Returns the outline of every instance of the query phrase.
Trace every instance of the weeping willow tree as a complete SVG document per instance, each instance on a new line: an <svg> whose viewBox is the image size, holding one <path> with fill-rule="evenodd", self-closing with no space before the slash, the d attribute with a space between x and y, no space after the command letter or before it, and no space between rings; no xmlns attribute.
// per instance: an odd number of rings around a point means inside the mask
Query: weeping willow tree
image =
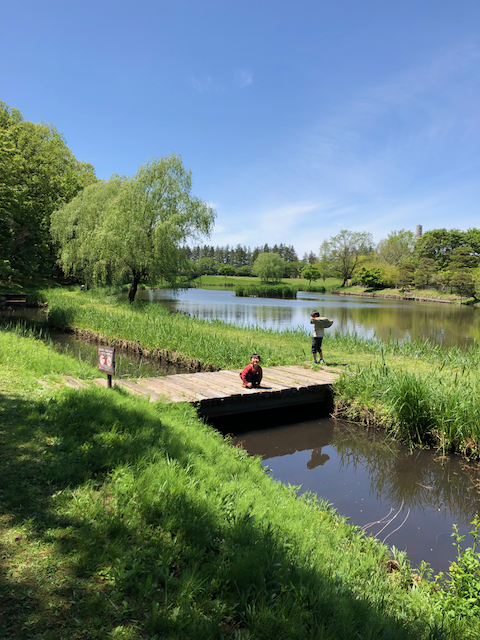
<svg viewBox="0 0 480 640"><path fill-rule="evenodd" d="M133 303L140 280L149 277L161 277L172 283L177 278L182 259L181 245L189 238L197 239L210 234L216 213L204 202L191 194L191 172L185 169L179 156L173 154L167 157L150 160L142 166L132 178L114 175L108 180L88 186L73 200L60 208L52 215L51 228L52 235L59 245L58 261L66 275L82 276L86 282L101 283L123 281L127 275L131 281L129 300Z"/></svg>

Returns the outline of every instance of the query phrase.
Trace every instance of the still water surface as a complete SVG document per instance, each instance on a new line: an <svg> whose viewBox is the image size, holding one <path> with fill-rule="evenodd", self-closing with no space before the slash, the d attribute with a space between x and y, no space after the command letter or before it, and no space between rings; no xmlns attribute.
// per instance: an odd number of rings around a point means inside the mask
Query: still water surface
<svg viewBox="0 0 480 640"><path fill-rule="evenodd" d="M394 339L406 340L413 339L428 340L447 347L455 345L464 348L480 341L480 310L468 306L437 303L426 303L398 300L386 300L303 292L299 291L296 300L236 297L233 291L194 289L181 290L150 290L137 292L137 298L158 303L172 311L178 311L207 320L217 319L239 325L252 325L275 330L283 330L301 327L311 331L310 314L312 309L317 309L320 315L335 319L332 329L342 334L353 333L370 338L375 336L383 340Z"/></svg>
<svg viewBox="0 0 480 640"><path fill-rule="evenodd" d="M269 467L273 478L295 486L301 485L300 493L311 491L332 504L339 514L349 517L351 523L363 528L389 545L406 552L414 565L418 566L422 560L428 562L436 572L448 570L449 563L457 557L451 536L453 524L458 524L460 533L466 534L472 521L480 506L479 473L478 465L468 464L458 456L443 457L429 449L412 451L396 442L386 441L382 433L366 430L359 426L326 419L315 419L276 427L239 433L235 439L252 455L261 455L263 466Z"/></svg>

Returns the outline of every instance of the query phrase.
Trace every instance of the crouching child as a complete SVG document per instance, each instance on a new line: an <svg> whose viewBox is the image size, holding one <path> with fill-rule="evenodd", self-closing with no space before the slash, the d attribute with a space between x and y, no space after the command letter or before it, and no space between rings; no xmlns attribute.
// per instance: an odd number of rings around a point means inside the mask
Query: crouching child
<svg viewBox="0 0 480 640"><path fill-rule="evenodd" d="M248 388L259 387L262 379L263 374L262 369L260 365L260 356L257 354L252 354L250 358L250 364L245 367L243 371L239 374L242 381L242 386Z"/></svg>

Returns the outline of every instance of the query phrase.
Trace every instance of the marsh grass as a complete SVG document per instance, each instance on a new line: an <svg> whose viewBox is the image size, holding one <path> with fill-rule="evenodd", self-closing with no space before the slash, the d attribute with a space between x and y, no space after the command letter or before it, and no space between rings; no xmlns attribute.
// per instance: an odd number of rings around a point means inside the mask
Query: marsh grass
<svg viewBox="0 0 480 640"><path fill-rule="evenodd" d="M297 294L297 289L291 286L282 284L260 284L258 285L253 285L247 286L239 285L235 287L235 295L238 297L246 297L250 296L270 298L296 298Z"/></svg>
<svg viewBox="0 0 480 640"><path fill-rule="evenodd" d="M247 638L303 640L307 638L349 640L353 637L379 639L475 638L479 631L476 617L457 628L465 635L449 636L447 626L440 632L443 614L432 584L425 580L413 589L407 560L396 574L387 573L387 548L351 525L311 494L297 499L297 489L274 482L262 468L260 460L231 445L212 429L200 422L191 406L152 404L117 390L91 389L80 391L41 388L34 377L61 374L69 360L72 375L77 364L66 356L49 361L47 345L2 330L0 336L2 351L15 339L15 348L30 354L30 360L4 360L0 369L1 455L0 542L2 546L1 617L3 638L42 640L125 638L132 640L148 637L176 639Z"/></svg>
<svg viewBox="0 0 480 640"><path fill-rule="evenodd" d="M344 375L336 385L336 400L343 407L342 411L352 419L358 418L369 409L373 421L386 428L409 445L432 445L446 451L458 451L477 457L480 453L480 406L477 399L480 388L480 381L477 375L473 375L464 367L456 370L437 368L424 375L390 368L384 362L371 364L368 368L358 369L354 375Z"/></svg>

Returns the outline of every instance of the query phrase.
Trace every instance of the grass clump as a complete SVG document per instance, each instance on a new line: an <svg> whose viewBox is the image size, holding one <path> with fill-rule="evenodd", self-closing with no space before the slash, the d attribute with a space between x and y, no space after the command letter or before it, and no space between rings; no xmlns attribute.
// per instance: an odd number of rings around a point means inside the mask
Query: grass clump
<svg viewBox="0 0 480 640"><path fill-rule="evenodd" d="M235 287L235 295L238 297L254 297L277 298L290 298L292 299L297 297L297 288L288 285L278 284L263 284L261 285L256 285L244 286L240 285Z"/></svg>
<svg viewBox="0 0 480 640"><path fill-rule="evenodd" d="M423 374L388 367L384 362L371 364L368 368L358 369L353 374L342 376L335 388L338 413L352 419L370 422L387 428L390 433L409 445L427 445L434 446L446 452L457 451L476 457L480 455L480 407L476 399L480 390L480 381L478 375L471 375L465 368L461 371L442 368L433 369Z"/></svg>

